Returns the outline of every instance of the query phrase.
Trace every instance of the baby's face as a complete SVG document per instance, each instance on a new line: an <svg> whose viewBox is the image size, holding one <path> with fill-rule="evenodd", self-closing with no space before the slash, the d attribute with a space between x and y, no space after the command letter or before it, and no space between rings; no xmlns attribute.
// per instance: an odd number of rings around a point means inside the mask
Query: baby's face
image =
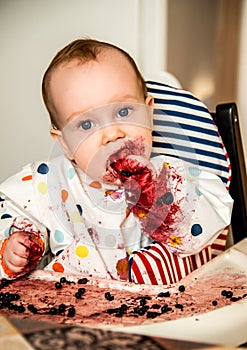
<svg viewBox="0 0 247 350"><path fill-rule="evenodd" d="M81 64L76 61L58 67L51 77L51 93L58 117L58 124L61 131L52 130L51 134L59 141L68 157L76 162L77 166L89 176L98 180L102 177L108 156L120 148L129 140L141 139L146 149L145 156L149 156L152 144L152 108L153 101L151 97L144 100L143 93L138 82L134 71L127 59L120 53L112 50L106 52L96 61L91 61L85 64Z"/></svg>

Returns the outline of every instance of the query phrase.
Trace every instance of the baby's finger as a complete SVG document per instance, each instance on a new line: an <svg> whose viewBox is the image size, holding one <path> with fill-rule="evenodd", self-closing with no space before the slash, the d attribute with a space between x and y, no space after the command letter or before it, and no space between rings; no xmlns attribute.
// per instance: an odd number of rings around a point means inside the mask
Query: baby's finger
<svg viewBox="0 0 247 350"><path fill-rule="evenodd" d="M28 258L27 257L23 257L19 255L18 255L15 253L14 253L9 257L8 261L10 264L16 267L18 267L22 268L26 266L28 262Z"/></svg>
<svg viewBox="0 0 247 350"><path fill-rule="evenodd" d="M22 272L23 269L25 265L23 266L17 266L8 261L9 262L5 262L5 263L10 271L17 274L18 273Z"/></svg>
<svg viewBox="0 0 247 350"><path fill-rule="evenodd" d="M27 259L29 257L30 253L30 251L24 244L20 243L21 244L18 244L15 248L14 254L18 255L20 257Z"/></svg>

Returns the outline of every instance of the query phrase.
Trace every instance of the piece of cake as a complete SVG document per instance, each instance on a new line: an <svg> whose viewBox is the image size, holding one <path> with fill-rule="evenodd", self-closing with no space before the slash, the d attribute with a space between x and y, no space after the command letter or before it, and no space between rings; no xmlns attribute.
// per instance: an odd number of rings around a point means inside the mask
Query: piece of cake
<svg viewBox="0 0 247 350"><path fill-rule="evenodd" d="M95 326L102 325L121 325L125 326L138 325L154 322L163 322L180 318L193 316L208 312L235 303L243 302L247 295L247 275L233 272L229 270L222 273L197 279L194 275L186 277L182 284L173 285L169 287L146 285L138 285L131 283L71 275L66 275L44 271L36 271L28 277L23 277L13 281L2 280L0 284L0 313L5 316L27 318L53 322Z"/></svg>

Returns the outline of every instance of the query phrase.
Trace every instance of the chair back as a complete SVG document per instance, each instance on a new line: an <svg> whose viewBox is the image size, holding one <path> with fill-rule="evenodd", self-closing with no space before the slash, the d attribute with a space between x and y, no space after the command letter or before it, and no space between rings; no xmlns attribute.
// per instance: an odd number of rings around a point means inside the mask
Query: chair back
<svg viewBox="0 0 247 350"><path fill-rule="evenodd" d="M231 178L229 191L234 201L231 223L234 243L236 243L247 236L247 176L241 137L237 107L235 103L224 103L216 106L216 111L212 114L230 159L231 167Z"/></svg>

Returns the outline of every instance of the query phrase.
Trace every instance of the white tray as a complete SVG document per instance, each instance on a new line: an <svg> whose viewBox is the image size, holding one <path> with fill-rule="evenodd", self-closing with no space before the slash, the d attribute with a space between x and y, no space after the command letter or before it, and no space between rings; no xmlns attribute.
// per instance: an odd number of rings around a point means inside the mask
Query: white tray
<svg viewBox="0 0 247 350"><path fill-rule="evenodd" d="M183 318L177 320L137 326L126 327L117 327L117 331L153 336L164 337L172 339L185 340L197 342L203 342L211 344L215 344L233 346L241 345L247 341L247 297L240 302L235 303L219 309L191 317ZM247 274L247 238L246 238L206 264L194 272L192 276L210 276L224 271L228 268L237 273ZM116 326L113 327L109 326L108 329L116 330Z"/></svg>

